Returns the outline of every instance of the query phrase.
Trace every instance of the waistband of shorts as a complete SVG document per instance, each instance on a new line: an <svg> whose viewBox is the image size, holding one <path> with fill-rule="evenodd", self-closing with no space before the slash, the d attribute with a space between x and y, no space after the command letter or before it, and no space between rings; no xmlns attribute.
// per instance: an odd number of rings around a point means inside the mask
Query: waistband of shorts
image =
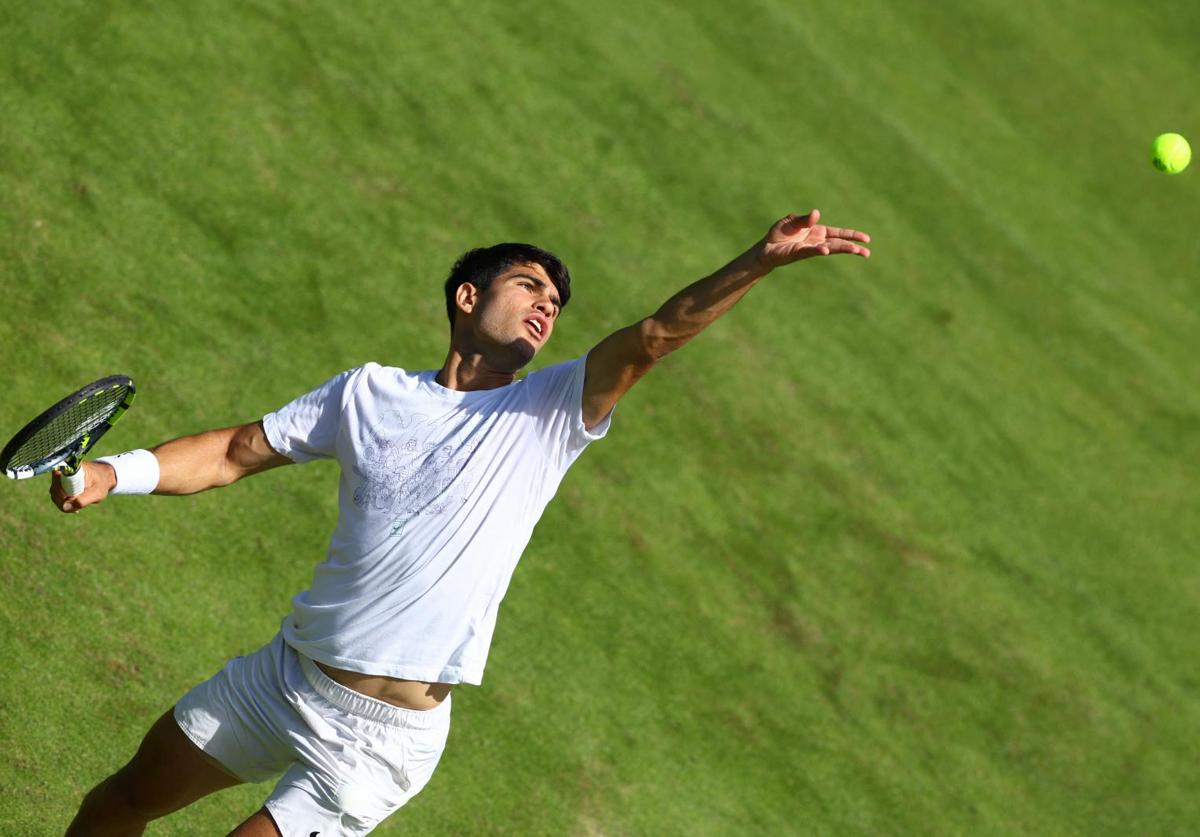
<svg viewBox="0 0 1200 837"><path fill-rule="evenodd" d="M295 651L305 677L317 692L328 701L350 713L374 722L411 729L430 729L445 723L444 716L450 712L451 698L449 694L436 708L425 710L416 710L399 707L355 691L335 681L326 674L307 656Z"/></svg>

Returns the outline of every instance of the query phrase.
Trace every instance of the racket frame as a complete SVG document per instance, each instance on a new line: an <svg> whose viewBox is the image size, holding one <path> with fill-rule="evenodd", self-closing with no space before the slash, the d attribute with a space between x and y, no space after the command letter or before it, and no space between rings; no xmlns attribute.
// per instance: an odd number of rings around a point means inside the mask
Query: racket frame
<svg viewBox="0 0 1200 837"><path fill-rule="evenodd" d="M83 457L124 414L134 401L136 390L133 380L127 375L112 375L94 382L65 397L30 421L13 437L0 454L5 476L17 480L31 478L55 469L67 479L80 472ZM110 390L127 386L128 390L112 415L69 445L35 463L14 468L8 467L10 460L31 437L64 412Z"/></svg>

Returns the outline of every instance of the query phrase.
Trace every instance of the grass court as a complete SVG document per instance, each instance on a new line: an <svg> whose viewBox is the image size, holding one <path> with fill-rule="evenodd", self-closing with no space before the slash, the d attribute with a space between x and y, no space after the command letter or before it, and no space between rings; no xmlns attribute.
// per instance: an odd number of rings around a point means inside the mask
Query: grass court
<svg viewBox="0 0 1200 837"><path fill-rule="evenodd" d="M466 248L514 239L555 250L572 271L574 297L537 367L577 356L748 247L783 213L820 207L825 222L869 231L873 258L808 261L774 273L713 328L664 362L619 405L610 436L583 455L540 522L503 605L483 687L457 689L450 744L431 785L378 834L973 834L1188 834L1200 817L1196 772L1200 408L1200 171L1168 178L1149 165L1149 140L1165 130L1200 138L1200 6L1172 3L887 3L377 2L254 0L240 4L18 3L0 21L0 353L6 373L0 420L6 438L39 410L91 379L120 371L138 382L137 402L96 456L255 419L340 371L370 360L417 370L441 366L448 338L440 283ZM115 498L73 517L52 508L46 480L0 485L0 832L61 834L85 791L128 759L151 722L193 685L269 639L322 556L336 516L336 465L324 463L280 470L192 498ZM150 827L151 835L218 834L259 808L271 785L232 788Z"/></svg>

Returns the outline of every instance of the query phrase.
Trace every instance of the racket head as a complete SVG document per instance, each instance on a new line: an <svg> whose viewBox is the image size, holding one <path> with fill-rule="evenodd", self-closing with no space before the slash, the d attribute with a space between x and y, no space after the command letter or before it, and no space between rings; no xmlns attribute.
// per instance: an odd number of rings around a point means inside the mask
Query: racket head
<svg viewBox="0 0 1200 837"><path fill-rule="evenodd" d="M26 424L9 442L0 453L0 467L10 479L25 479L45 473L67 462L67 471L73 471L86 453L120 418L132 403L136 392L132 379L124 375L113 375L94 382L69 395Z"/></svg>

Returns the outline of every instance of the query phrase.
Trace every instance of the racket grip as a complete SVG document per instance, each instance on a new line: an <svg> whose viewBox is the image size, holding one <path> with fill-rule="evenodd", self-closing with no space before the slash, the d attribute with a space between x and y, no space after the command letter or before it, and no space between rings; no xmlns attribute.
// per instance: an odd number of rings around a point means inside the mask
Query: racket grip
<svg viewBox="0 0 1200 837"><path fill-rule="evenodd" d="M84 470L81 463L79 469L70 474L62 473L62 483L66 496L76 496L83 493L86 483Z"/></svg>

